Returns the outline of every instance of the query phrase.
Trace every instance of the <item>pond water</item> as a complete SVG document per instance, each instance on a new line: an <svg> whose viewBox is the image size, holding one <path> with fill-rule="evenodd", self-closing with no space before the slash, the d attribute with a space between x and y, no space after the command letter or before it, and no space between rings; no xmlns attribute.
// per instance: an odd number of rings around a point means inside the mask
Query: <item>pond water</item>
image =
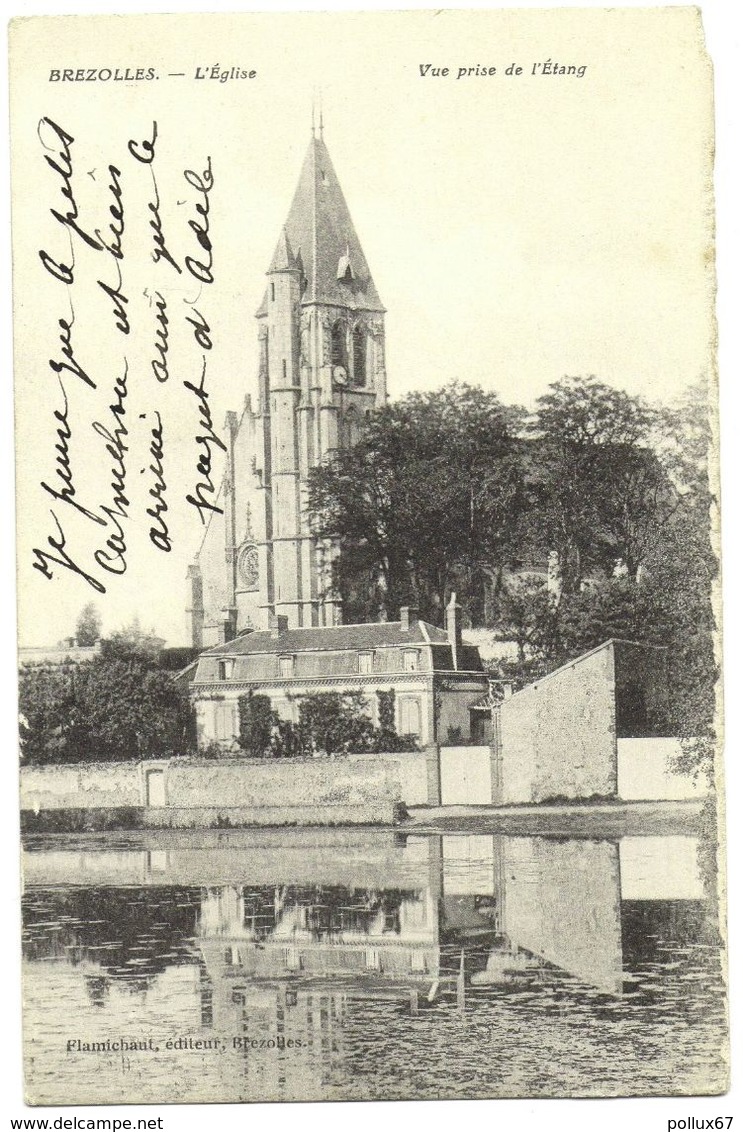
<svg viewBox="0 0 743 1132"><path fill-rule="evenodd" d="M24 853L24 1016L27 1097L34 1103L194 1102L320 1099L670 1095L720 1092L726 1088L726 1025L721 938L705 848L694 836L578 840L455 834L406 836L383 830L275 830L31 838Z"/></svg>

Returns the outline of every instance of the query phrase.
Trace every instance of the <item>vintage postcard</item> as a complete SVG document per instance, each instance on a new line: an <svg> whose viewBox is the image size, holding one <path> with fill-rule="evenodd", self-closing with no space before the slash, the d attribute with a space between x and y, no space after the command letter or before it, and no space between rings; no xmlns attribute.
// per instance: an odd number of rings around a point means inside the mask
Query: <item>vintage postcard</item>
<svg viewBox="0 0 743 1132"><path fill-rule="evenodd" d="M10 68L16 426L25 1096L31 1105L465 1098L711 1096L728 1089L721 739L712 74L698 10L677 8L37 17L12 22Z"/></svg>

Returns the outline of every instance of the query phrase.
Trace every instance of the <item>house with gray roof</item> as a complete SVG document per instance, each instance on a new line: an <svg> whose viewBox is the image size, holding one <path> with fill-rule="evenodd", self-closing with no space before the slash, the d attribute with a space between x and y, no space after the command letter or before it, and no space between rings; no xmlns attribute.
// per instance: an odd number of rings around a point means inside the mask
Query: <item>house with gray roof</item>
<svg viewBox="0 0 743 1132"><path fill-rule="evenodd" d="M490 686L477 649L462 639L462 611L453 598L448 607L446 630L418 619L413 608L403 607L399 621L337 626L289 628L286 617L275 616L271 629L247 632L200 654L190 684L196 715L199 746L216 742L227 747L236 743L239 732L239 697L250 691L267 696L281 719L297 721L301 698L323 692L363 692L372 721L379 726L379 694L393 692L395 730L401 735L414 735L420 747L427 748L438 742L485 741L489 716L475 709Z"/></svg>

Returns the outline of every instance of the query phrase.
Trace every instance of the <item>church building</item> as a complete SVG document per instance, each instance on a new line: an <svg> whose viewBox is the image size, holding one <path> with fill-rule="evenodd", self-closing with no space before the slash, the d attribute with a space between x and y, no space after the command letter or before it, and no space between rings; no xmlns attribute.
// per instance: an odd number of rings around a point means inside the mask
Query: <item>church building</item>
<svg viewBox="0 0 743 1132"><path fill-rule="evenodd" d="M269 630L280 616L290 629L333 626L342 623L340 603L331 583L335 545L317 541L311 532L306 511L307 480L310 470L339 448L353 444L365 416L386 402L383 308L322 135L322 126L311 138L293 200L268 270L265 294L256 315L260 352L257 405L246 398L242 415L228 412L225 430L227 461L218 513L213 514L197 558L189 569L189 634L193 647L204 650L230 640L245 630Z"/></svg>

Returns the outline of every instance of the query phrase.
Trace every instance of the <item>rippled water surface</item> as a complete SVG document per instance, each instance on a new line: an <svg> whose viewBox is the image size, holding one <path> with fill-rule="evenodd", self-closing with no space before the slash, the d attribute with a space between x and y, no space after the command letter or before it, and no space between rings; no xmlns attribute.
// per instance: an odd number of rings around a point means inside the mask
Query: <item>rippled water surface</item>
<svg viewBox="0 0 743 1132"><path fill-rule="evenodd" d="M725 1007L718 919L698 839L684 836L583 840L468 835L406 836L382 831L296 830L150 833L148 837L34 838L25 852L24 951L26 1083L28 1098L37 1103L163 1102L304 1099L691 1094L724 1090Z"/></svg>

